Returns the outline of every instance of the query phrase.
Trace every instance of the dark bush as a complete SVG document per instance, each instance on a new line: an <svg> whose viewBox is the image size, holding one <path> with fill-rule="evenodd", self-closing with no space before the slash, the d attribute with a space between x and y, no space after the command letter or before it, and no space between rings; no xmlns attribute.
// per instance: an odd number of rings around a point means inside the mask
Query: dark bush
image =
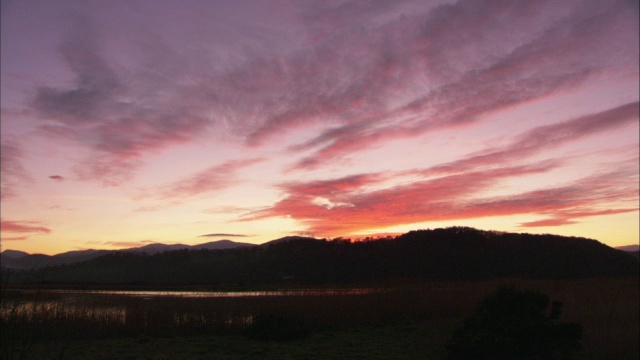
<svg viewBox="0 0 640 360"><path fill-rule="evenodd" d="M537 292L521 291L512 286L503 286L492 295L482 301L474 314L465 320L462 326L454 332L447 347L449 359L572 359L581 348L580 343L583 328L577 323L558 323L562 305L559 301L551 303L548 296Z"/></svg>
<svg viewBox="0 0 640 360"><path fill-rule="evenodd" d="M254 320L251 326L247 329L246 334L249 338L268 341L275 341L280 342L297 340L307 338L312 332L312 325L310 321L301 317L283 316L266 314L257 316Z"/></svg>

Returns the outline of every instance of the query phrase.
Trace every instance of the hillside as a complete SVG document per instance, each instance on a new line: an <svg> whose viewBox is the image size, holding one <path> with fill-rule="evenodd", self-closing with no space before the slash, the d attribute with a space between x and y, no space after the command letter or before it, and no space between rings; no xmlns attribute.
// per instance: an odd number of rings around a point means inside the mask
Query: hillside
<svg viewBox="0 0 640 360"><path fill-rule="evenodd" d="M484 231L468 228L455 227L444 229L413 231L397 237L358 242L343 240L332 241L303 238L272 242L267 245L223 250L174 250L150 255L132 252L109 253L84 262L43 268L30 275L31 281L66 284L197 285L220 286L251 286L289 283L310 284L334 284L397 279L475 280L510 277L533 278L575 278L605 276L638 276L639 262L633 256L590 239L544 235L519 234ZM14 281L29 281L14 274Z"/></svg>

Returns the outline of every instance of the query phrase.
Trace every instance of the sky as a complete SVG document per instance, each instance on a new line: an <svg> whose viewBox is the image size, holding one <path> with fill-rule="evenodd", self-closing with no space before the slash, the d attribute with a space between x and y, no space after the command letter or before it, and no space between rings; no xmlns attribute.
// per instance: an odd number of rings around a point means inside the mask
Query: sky
<svg viewBox="0 0 640 360"><path fill-rule="evenodd" d="M592 238L614 247L639 243L639 13L637 0L496 1L278 0L103 0L1 0L1 248L53 255L70 250L128 248L157 242L195 244L224 239L257 244L290 235L356 238L451 226L467 226L488 230L554 234Z"/></svg>

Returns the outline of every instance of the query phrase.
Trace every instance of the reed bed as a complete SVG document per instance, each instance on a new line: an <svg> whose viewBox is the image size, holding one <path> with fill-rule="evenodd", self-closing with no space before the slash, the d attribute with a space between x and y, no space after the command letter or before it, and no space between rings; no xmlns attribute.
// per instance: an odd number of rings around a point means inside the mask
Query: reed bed
<svg viewBox="0 0 640 360"><path fill-rule="evenodd" d="M582 324L584 331L583 346L585 353L597 358L631 359L638 355L639 319L639 288L637 278L604 278L577 280L525 280L509 279L477 282L444 283L430 282L410 283L394 286L390 284L360 292L306 292L295 292L257 296L208 297L153 296L139 297L107 292L83 295L42 291L20 292L4 292L0 314L3 357L14 358L37 342L126 337L168 337L206 335L245 334L266 318L279 320L265 323L268 331L288 326L292 332L353 328L365 326L404 323L416 323L452 319L460 321L472 313L480 300L505 283L514 283L521 289L540 291L564 304L562 320Z"/></svg>

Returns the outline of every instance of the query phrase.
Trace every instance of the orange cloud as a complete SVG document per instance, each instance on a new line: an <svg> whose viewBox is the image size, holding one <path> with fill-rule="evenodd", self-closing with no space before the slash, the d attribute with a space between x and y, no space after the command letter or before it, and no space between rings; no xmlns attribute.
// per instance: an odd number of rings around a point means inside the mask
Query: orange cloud
<svg viewBox="0 0 640 360"><path fill-rule="evenodd" d="M531 222L528 226L547 226L572 223L577 218L634 211L635 208L620 208L613 205L609 210L591 210L590 207L601 207L605 204L631 202L637 199L638 193L629 182L630 170L614 172L578 180L568 185L516 194L497 197L482 197L482 192L499 184L504 179L549 171L555 168L554 163L542 163L534 165L509 167L475 171L416 181L412 183L379 190L364 190L363 185L376 185L381 179L380 174L365 174L333 180L286 184L281 186L287 196L272 207L249 213L242 217L243 221L279 216L290 217L299 221L308 231L326 236L334 236L377 228L431 221L455 220L519 214L556 214L557 218L541 222ZM317 198L323 198L325 202L319 202Z"/></svg>

